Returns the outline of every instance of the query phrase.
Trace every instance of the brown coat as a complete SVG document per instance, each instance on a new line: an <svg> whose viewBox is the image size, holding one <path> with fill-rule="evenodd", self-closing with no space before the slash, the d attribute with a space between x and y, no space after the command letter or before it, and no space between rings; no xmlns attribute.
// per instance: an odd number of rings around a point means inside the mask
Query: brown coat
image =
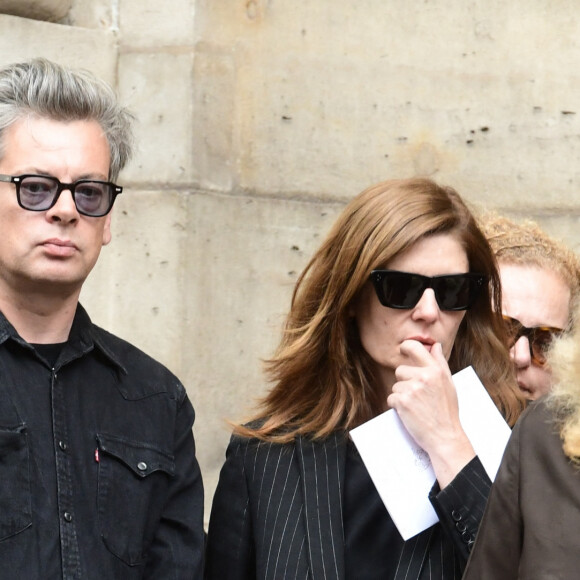
<svg viewBox="0 0 580 580"><path fill-rule="evenodd" d="M572 464L562 451L562 443L552 417L544 402L540 400L529 407L515 426L496 479L493 485L486 510L463 580L577 580L580 576L580 470Z"/></svg>

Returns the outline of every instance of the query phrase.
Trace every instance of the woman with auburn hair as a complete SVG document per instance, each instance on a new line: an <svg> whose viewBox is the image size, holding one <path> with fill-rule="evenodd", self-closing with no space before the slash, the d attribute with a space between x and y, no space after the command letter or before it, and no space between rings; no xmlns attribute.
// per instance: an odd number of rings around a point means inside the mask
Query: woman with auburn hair
<svg viewBox="0 0 580 580"><path fill-rule="evenodd" d="M214 580L298 578L360 580L380 578L460 578L483 511L491 483L459 422L457 398L450 374L471 365L510 424L514 423L522 407L504 339L499 278L492 252L469 210L456 192L426 179L389 180L366 189L348 204L297 282L281 343L266 368L273 385L251 423L235 427L212 506L208 538L206 578ZM406 542L400 537L347 432L390 408L395 408L408 431L429 455L437 480L429 497L441 522Z"/></svg>
<svg viewBox="0 0 580 580"><path fill-rule="evenodd" d="M578 577L580 565L580 552L578 548L578 530L580 526L580 387L580 328L577 323L580 311L576 309L573 333L556 340L548 356L554 379L553 391L530 405L515 426L489 497L489 501L465 576L468 580L524 579L528 580L573 579Z"/></svg>

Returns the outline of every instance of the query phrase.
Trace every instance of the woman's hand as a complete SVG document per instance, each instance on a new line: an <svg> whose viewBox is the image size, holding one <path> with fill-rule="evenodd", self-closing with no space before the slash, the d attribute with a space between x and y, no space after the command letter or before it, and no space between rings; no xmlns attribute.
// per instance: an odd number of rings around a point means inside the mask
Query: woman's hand
<svg viewBox="0 0 580 580"><path fill-rule="evenodd" d="M395 371L396 382L387 400L389 407L394 408L408 431L415 440L429 455L440 487L444 488L476 454L459 421L457 394L452 379L450 370L439 343L435 343L429 351L423 344L414 340L405 340L401 346L401 353L407 357L409 364L401 365Z"/></svg>

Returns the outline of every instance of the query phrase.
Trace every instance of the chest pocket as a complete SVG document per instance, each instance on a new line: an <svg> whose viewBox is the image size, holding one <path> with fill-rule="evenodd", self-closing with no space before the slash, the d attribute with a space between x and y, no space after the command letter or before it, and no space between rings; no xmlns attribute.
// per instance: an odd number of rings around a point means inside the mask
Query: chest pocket
<svg viewBox="0 0 580 580"><path fill-rule="evenodd" d="M32 524L29 453L26 426L22 425L13 429L0 428L0 541L21 532Z"/></svg>
<svg viewBox="0 0 580 580"><path fill-rule="evenodd" d="M150 444L97 433L97 444L99 452L98 487L97 497L100 531L104 543L111 552L131 566L142 564L146 558L146 552L161 516L167 493L169 483L175 472L174 457L154 447Z"/></svg>

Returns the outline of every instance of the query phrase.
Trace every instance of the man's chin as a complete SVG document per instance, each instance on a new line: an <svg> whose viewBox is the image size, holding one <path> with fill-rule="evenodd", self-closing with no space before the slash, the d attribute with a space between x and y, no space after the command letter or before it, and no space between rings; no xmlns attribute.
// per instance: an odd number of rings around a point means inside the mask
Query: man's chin
<svg viewBox="0 0 580 580"><path fill-rule="evenodd" d="M79 292L87 276L81 277L76 273L72 273L63 269L52 269L21 280L19 286L23 293L40 293L49 296L67 296Z"/></svg>

